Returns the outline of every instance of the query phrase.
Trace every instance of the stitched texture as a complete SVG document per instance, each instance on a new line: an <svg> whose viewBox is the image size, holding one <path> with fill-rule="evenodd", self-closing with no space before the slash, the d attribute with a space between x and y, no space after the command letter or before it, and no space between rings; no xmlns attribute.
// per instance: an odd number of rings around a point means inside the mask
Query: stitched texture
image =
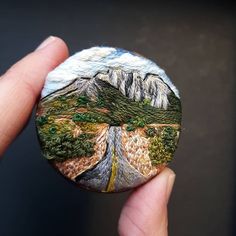
<svg viewBox="0 0 236 236"><path fill-rule="evenodd" d="M127 190L144 183L157 174L172 160L177 144L180 132L181 114L181 105L178 91L169 79L163 70L158 67L155 63L136 54L120 49L105 47L94 47L82 51L69 58L54 70L48 74L38 107L36 117L36 123L43 154L62 174L77 184L87 189L104 192L117 192Z"/></svg>

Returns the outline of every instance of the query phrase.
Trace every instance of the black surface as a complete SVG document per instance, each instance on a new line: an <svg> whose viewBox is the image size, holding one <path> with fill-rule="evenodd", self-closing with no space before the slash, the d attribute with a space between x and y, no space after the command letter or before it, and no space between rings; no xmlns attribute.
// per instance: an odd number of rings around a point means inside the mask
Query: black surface
<svg viewBox="0 0 236 236"><path fill-rule="evenodd" d="M36 47L47 35L56 35L62 37L68 44L72 53L96 45L107 45L133 50L155 61L165 69L181 92L183 111L183 131L175 159L171 166L177 173L176 183L169 207L169 221L170 235L181 236L236 235L236 203L235 185L236 181L235 138L235 53L235 10L232 4L224 2L169 3L136 3L101 1L96 3L72 1L45 3L38 1L36 5L31 3L0 1L0 73L4 72L9 66ZM128 194L105 195L82 191L69 184L54 171L41 156L36 136L33 117L27 127L5 154L0 164L0 236L22 235L26 236L49 235L115 235L120 210Z"/></svg>

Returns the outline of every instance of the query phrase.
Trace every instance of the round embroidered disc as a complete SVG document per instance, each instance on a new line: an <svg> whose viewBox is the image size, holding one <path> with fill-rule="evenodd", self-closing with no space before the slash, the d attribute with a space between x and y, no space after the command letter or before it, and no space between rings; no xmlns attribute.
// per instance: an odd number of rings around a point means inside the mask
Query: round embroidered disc
<svg viewBox="0 0 236 236"><path fill-rule="evenodd" d="M179 136L181 117L181 106L178 91L162 69L153 62L137 54L120 49L107 47L94 47L75 54L48 74L37 109L36 124L39 138L43 154L55 168L59 170L64 176L80 186L90 190L105 192L117 192L127 190L141 185L157 174L172 160Z"/></svg>

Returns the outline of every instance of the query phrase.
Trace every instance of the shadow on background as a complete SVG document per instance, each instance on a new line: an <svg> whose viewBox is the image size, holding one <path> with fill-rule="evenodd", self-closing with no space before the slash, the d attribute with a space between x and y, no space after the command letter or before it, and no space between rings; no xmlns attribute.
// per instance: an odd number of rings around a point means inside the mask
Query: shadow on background
<svg viewBox="0 0 236 236"><path fill-rule="evenodd" d="M41 40L50 35L56 35L63 38L68 44L72 53L96 45L114 46L137 52L157 62L167 73L180 90L183 107L183 131L175 159L171 166L178 175L169 207L169 221L170 235L181 236L236 235L236 201L235 120L235 32L235 8L230 2L200 1L181 4L177 2L146 2L132 4L118 1L80 2L76 1L25 3L21 1L0 1L0 28L1 32L0 43L0 74L21 57L35 48ZM117 226L120 210L128 194L107 195L85 192L69 184L50 167L41 155L35 132L33 116L28 126L12 145L2 159L0 167L0 236L27 235L117 235Z"/></svg>
<svg viewBox="0 0 236 236"><path fill-rule="evenodd" d="M233 48L234 55L233 58L233 73L234 77L233 86L233 91L232 100L233 106L232 113L233 111L232 120L232 130L233 136L232 138L233 142L232 147L233 145L232 152L232 157L231 157L234 161L233 169L234 173L232 184L232 188L234 192L232 201L233 203L231 215L232 215L231 225L232 227L232 236L235 236L236 234L236 31L235 29L234 36L234 43L235 41ZM234 22L235 27L236 25L236 17L235 15ZM236 7L232 8L235 9L235 8Z"/></svg>

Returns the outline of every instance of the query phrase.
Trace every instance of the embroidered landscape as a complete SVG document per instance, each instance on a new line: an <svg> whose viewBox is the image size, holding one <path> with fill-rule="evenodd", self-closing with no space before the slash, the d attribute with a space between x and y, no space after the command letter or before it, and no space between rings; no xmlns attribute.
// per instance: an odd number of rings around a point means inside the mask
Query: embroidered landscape
<svg viewBox="0 0 236 236"><path fill-rule="evenodd" d="M45 95L39 102L36 117L36 124L43 155L65 176L81 186L95 191L110 192L123 191L138 186L157 174L172 160L179 138L181 118L181 105L179 97L159 75L150 73L146 74L144 78L138 71L128 72L118 68L111 68L106 71L99 71L93 76L78 76L65 85Z"/></svg>

